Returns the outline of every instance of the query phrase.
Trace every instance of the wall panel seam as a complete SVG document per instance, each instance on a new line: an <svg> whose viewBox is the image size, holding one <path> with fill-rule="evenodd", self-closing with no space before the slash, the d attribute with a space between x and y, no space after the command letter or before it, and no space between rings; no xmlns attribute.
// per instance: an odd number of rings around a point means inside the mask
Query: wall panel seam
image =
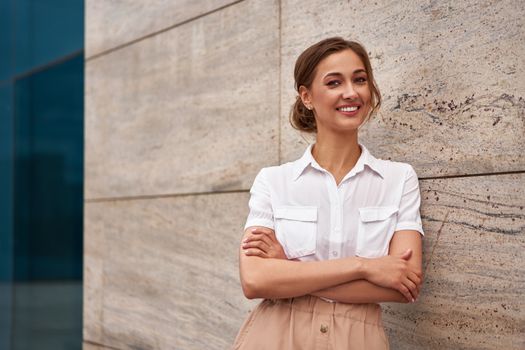
<svg viewBox="0 0 525 350"><path fill-rule="evenodd" d="M0 87L16 81L27 77L58 65L76 57L83 54L84 50L80 49L67 54L57 58L51 61L38 66L32 68L27 71L17 74L11 76L10 78L0 81Z"/></svg>
<svg viewBox="0 0 525 350"><path fill-rule="evenodd" d="M132 45L147 39L171 30L201 18L220 11L231 6L236 5L246 0L239 0L234 2L233 2L217 8L199 15L190 18L154 32L147 34L143 36L124 43L103 51L90 56L85 59L86 62L91 61L114 52Z"/></svg>
<svg viewBox="0 0 525 350"><path fill-rule="evenodd" d="M278 76L278 83L279 85L278 90L279 94L278 99L278 108L279 112L278 119L278 164L282 164L282 153L281 149L282 145L282 115L283 111L282 106L282 0L278 0L278 30L279 56L278 63L279 67Z"/></svg>
<svg viewBox="0 0 525 350"><path fill-rule="evenodd" d="M92 345L99 347L101 347L113 350L120 350L122 349L113 346L109 346L101 343L99 343L92 341L84 339L83 342L87 344Z"/></svg>
<svg viewBox="0 0 525 350"><path fill-rule="evenodd" d="M217 191L192 192L184 193L161 194L147 195L112 197L85 198L84 203L94 203L103 202L122 201L143 200L167 198L186 197L190 196L213 195L241 193L249 193L250 189L238 189L240 190ZM418 177L419 181L435 180L440 179L451 179L469 177L496 176L514 174L524 174L525 170L520 171L513 171L493 173L466 174L462 175L439 176L429 177Z"/></svg>
<svg viewBox="0 0 525 350"><path fill-rule="evenodd" d="M491 173L479 173L469 174L451 175L431 176L423 177L419 177L419 180L427 180L442 179L457 178L472 177L493 176L503 175L516 174L521 174L525 173L525 170L518 170L514 171L495 172Z"/></svg>
<svg viewBox="0 0 525 350"><path fill-rule="evenodd" d="M215 191L197 192L193 192L173 194L166 194L144 195L133 196L111 197L87 198L83 199L85 203L92 203L107 202L122 201L145 200L155 199L170 198L187 197L191 196L212 195L228 194L243 193L249 193L249 189L244 190Z"/></svg>

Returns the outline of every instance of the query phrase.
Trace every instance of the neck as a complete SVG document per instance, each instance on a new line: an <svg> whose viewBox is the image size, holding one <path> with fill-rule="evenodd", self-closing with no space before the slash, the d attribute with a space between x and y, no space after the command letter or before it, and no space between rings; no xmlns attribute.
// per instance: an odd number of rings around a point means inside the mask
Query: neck
<svg viewBox="0 0 525 350"><path fill-rule="evenodd" d="M358 143L358 137L357 130L351 133L339 134L332 134L326 136L322 133L318 133L315 144L312 150L312 155L319 165L328 171L335 175L345 174L353 168L357 162L361 154L361 150Z"/></svg>

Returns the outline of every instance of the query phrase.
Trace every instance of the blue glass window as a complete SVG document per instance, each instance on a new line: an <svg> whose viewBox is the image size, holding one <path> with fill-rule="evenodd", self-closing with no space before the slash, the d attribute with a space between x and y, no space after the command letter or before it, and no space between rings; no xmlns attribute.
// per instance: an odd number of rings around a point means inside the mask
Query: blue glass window
<svg viewBox="0 0 525 350"><path fill-rule="evenodd" d="M0 0L0 350L60 350L82 348L83 163L83 83L84 61L83 57L84 1L75 0Z"/></svg>
<svg viewBox="0 0 525 350"><path fill-rule="evenodd" d="M15 48L14 57L17 75L29 71L35 67L43 65L83 49L84 8L83 1L75 0L18 0L12 1L13 7Z"/></svg>
<svg viewBox="0 0 525 350"><path fill-rule="evenodd" d="M11 105L12 107L12 91L11 84L0 85L0 349L10 349L11 319L12 291L13 245L12 235L13 229L13 161L13 119Z"/></svg>
<svg viewBox="0 0 525 350"><path fill-rule="evenodd" d="M12 327L13 349L81 349L82 309L83 149L83 54L73 58L15 81L14 90L14 201L13 267L14 297ZM40 336L34 337L35 329Z"/></svg>
<svg viewBox="0 0 525 350"><path fill-rule="evenodd" d="M13 198L13 165L12 161L13 157L13 120L11 104L12 100L12 91L11 84L0 85L0 194L0 272L0 283L12 280L12 242L13 210L12 206Z"/></svg>
<svg viewBox="0 0 525 350"><path fill-rule="evenodd" d="M0 84L6 80L9 80L13 72L13 60L14 50L12 50L14 43L14 39L13 16L12 17L13 10L12 1L0 0Z"/></svg>
<svg viewBox="0 0 525 350"><path fill-rule="evenodd" d="M83 154L83 55L77 57L15 82L15 237L14 244L15 260L14 281L62 279L80 279L82 275L82 258Z"/></svg>

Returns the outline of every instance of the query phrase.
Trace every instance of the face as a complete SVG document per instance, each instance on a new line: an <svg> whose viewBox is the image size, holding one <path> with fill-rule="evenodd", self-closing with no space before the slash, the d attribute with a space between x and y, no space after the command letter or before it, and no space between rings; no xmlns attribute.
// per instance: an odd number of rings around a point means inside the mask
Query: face
<svg viewBox="0 0 525 350"><path fill-rule="evenodd" d="M299 91L304 104L315 112L318 134L328 131L333 132L345 132L356 130L365 120L371 107L371 94L367 74L363 63L357 54L349 49L326 56L318 65L313 82L309 89L301 86Z"/></svg>

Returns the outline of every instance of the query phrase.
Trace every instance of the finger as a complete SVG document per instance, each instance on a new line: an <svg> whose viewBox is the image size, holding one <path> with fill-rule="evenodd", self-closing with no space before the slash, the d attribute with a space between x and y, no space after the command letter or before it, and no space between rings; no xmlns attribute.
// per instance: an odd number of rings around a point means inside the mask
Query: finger
<svg viewBox="0 0 525 350"><path fill-rule="evenodd" d="M242 243L246 243L252 241L264 239L262 238L267 236L264 233L260 232L253 232L249 234L248 234L244 240L243 239Z"/></svg>
<svg viewBox="0 0 525 350"><path fill-rule="evenodd" d="M270 237L266 235L261 235L260 238L267 246L271 248L275 246L277 242L273 241Z"/></svg>
<svg viewBox="0 0 525 350"><path fill-rule="evenodd" d="M244 250L243 251L246 256L253 256L266 257L266 254L261 250L256 248L253 248Z"/></svg>
<svg viewBox="0 0 525 350"><path fill-rule="evenodd" d="M414 283L418 286L421 285L422 280L421 279L415 272L410 272L407 277Z"/></svg>
<svg viewBox="0 0 525 350"><path fill-rule="evenodd" d="M243 249L248 249L253 248L258 249L264 252L264 253L268 253L269 247L266 243L260 240L255 240L257 241L252 241L241 244Z"/></svg>
<svg viewBox="0 0 525 350"><path fill-rule="evenodd" d="M270 246L265 242L261 240L254 240L244 243L242 243L242 247L243 249L252 248L257 248L262 250L266 252L269 250Z"/></svg>
<svg viewBox="0 0 525 350"><path fill-rule="evenodd" d="M274 248L277 250L279 249L275 246L278 244L280 245L280 243L276 238L274 233L273 230L267 230L270 232L253 232L253 235L250 236L243 241L244 242L248 242L252 240L263 240L270 248Z"/></svg>
<svg viewBox="0 0 525 350"><path fill-rule="evenodd" d="M244 243L245 242L256 237L258 237L257 231L252 231L254 232L248 232L245 236L242 242Z"/></svg>
<svg viewBox="0 0 525 350"><path fill-rule="evenodd" d="M264 234L272 241L277 242L277 237L276 239L275 231L273 230L269 230Z"/></svg>
<svg viewBox="0 0 525 350"><path fill-rule="evenodd" d="M418 290L416 284L411 281L411 280L407 278L404 282L405 287L409 290L411 297L412 300L410 301L414 302L417 299L418 295Z"/></svg>
<svg viewBox="0 0 525 350"><path fill-rule="evenodd" d="M265 235L257 234L249 234L251 235L247 235L246 237L242 242L242 243L246 243L252 241L256 241L261 240L264 236Z"/></svg>
<svg viewBox="0 0 525 350"><path fill-rule="evenodd" d="M268 238L268 235L263 232L254 232L249 234L248 234L242 242L244 243L255 240L263 240L269 244L270 244L271 240L272 239Z"/></svg>
<svg viewBox="0 0 525 350"><path fill-rule="evenodd" d="M405 297L408 302L412 302L412 296L409 290L408 289L405 285L402 284L398 287L398 291Z"/></svg>
<svg viewBox="0 0 525 350"><path fill-rule="evenodd" d="M262 227L258 227L251 230L252 233L259 234L270 234L274 232L274 230L267 228Z"/></svg>
<svg viewBox="0 0 525 350"><path fill-rule="evenodd" d="M254 236L259 237L266 237L268 241L274 242L278 242L277 241L274 231L269 229L265 229L261 230L255 230L252 232Z"/></svg>

